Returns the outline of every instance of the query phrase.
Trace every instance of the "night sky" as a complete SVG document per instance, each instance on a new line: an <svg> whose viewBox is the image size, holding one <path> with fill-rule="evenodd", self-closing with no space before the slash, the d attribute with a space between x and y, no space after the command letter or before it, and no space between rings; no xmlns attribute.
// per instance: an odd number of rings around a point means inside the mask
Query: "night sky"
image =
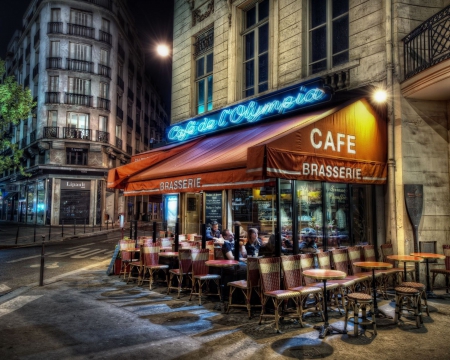
<svg viewBox="0 0 450 360"><path fill-rule="evenodd" d="M127 0L130 9L136 20L135 24L143 47L143 52L146 56L147 70L157 87L166 105L166 110L170 113L171 75L171 58L162 59L156 56L155 49L157 43L164 42L171 46L173 30L173 0ZM0 57L4 59L7 46L15 30L21 28L22 24L22 18L31 0L0 0L0 4L5 5L0 13Z"/></svg>

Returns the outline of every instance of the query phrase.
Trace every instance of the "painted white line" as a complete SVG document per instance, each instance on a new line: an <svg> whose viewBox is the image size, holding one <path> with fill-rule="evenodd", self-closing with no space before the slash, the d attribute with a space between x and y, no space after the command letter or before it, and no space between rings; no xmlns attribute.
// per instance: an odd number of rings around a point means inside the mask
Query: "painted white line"
<svg viewBox="0 0 450 360"><path fill-rule="evenodd" d="M4 292L9 290L12 289L7 286L3 284L0 284L0 292Z"/></svg>
<svg viewBox="0 0 450 360"><path fill-rule="evenodd" d="M67 248L68 249L76 249L81 247L88 246L95 244L96 243L88 243L90 244L79 245L79 246Z"/></svg>
<svg viewBox="0 0 450 360"><path fill-rule="evenodd" d="M93 255L107 251L109 250L107 249L93 249L93 250L72 256L71 257L71 258L76 259L80 259L92 256Z"/></svg>
<svg viewBox="0 0 450 360"><path fill-rule="evenodd" d="M7 314L12 312L22 307L30 302L35 300L41 297L43 295L38 295L36 296L19 296L0 305L0 317Z"/></svg>
<svg viewBox="0 0 450 360"><path fill-rule="evenodd" d="M34 255L36 256L32 256L18 259L9 261L6 263L14 263L22 261L36 258L41 257L41 255ZM52 254L54 254L54 252L49 252L45 254L46 256Z"/></svg>

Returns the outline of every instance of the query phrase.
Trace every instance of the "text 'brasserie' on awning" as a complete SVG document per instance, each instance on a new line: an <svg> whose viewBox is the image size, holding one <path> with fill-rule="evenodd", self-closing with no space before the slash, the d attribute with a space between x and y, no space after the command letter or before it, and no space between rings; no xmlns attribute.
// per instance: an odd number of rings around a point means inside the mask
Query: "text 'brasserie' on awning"
<svg viewBox="0 0 450 360"><path fill-rule="evenodd" d="M245 229L257 228L261 235L275 234L277 227L281 235L290 238L294 233L300 236L315 236L319 246L343 246L364 243L373 243L384 223L384 192L382 184L386 184L386 123L366 98L360 98L345 102L329 101L332 95L318 81L291 88L172 125L166 133L171 144L134 156L130 164L111 170L108 177L108 187L123 189L125 196L162 196L163 222L172 230L178 221L181 234L201 233L201 225L217 221L223 229L232 229L234 221L239 221Z"/></svg>

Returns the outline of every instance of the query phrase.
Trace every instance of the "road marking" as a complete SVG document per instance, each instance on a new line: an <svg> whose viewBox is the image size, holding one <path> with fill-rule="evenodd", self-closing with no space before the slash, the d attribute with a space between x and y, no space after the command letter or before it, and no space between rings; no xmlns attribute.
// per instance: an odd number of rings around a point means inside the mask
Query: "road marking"
<svg viewBox="0 0 450 360"><path fill-rule="evenodd" d="M55 263L50 263L45 265L44 267L48 269L59 268L58 262L53 262ZM29 267L31 268L35 268L40 267L40 264L34 264Z"/></svg>
<svg viewBox="0 0 450 360"><path fill-rule="evenodd" d="M98 253L104 252L109 250L107 249L93 249L93 250L76 255L70 257L74 259L80 259L88 257Z"/></svg>
<svg viewBox="0 0 450 360"><path fill-rule="evenodd" d="M32 256L18 259L9 261L6 263L13 263L22 261L36 258L41 257L41 255L34 255L36 256ZM46 255L54 254L54 252L50 252L45 254Z"/></svg>
<svg viewBox="0 0 450 360"><path fill-rule="evenodd" d="M88 243L90 244L79 245L79 246L67 248L67 249L71 250L69 249L76 249L81 247L88 246L95 244L96 243Z"/></svg>
<svg viewBox="0 0 450 360"><path fill-rule="evenodd" d="M17 310L30 302L35 300L41 297L43 295L39 295L35 296L19 296L0 305L0 317L16 310Z"/></svg>
<svg viewBox="0 0 450 360"><path fill-rule="evenodd" d="M3 284L0 284L0 293L3 292L10 290L10 289L12 289L7 286Z"/></svg>
<svg viewBox="0 0 450 360"><path fill-rule="evenodd" d="M100 261L107 260L109 259L110 261L112 254L113 256L114 251L109 251L111 252L108 252L102 255L105 255L103 256L95 256L90 258L91 260L95 260Z"/></svg>
<svg viewBox="0 0 450 360"><path fill-rule="evenodd" d="M74 249L51 255L50 257L61 257L70 256L87 251L92 250L89 248L76 248L78 249Z"/></svg>

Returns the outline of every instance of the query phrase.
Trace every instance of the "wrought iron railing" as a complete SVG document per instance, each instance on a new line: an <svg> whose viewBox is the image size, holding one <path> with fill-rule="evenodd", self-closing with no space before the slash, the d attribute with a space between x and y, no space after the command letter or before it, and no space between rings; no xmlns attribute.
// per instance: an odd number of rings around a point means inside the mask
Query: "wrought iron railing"
<svg viewBox="0 0 450 360"><path fill-rule="evenodd" d="M47 57L46 62L46 69L62 69L62 58L60 57Z"/></svg>
<svg viewBox="0 0 450 360"><path fill-rule="evenodd" d="M65 127L63 128L64 138L74 139L78 139L91 140L91 135L92 131L91 129L73 128Z"/></svg>
<svg viewBox="0 0 450 360"><path fill-rule="evenodd" d="M67 24L67 34L72 35L89 38L95 38L95 30L94 28L76 24L68 23Z"/></svg>
<svg viewBox="0 0 450 360"><path fill-rule="evenodd" d="M63 33L63 23L61 22L48 22L47 27L47 34L58 33Z"/></svg>
<svg viewBox="0 0 450 360"><path fill-rule="evenodd" d="M116 116L122 120L123 120L123 110L118 106L116 106Z"/></svg>
<svg viewBox="0 0 450 360"><path fill-rule="evenodd" d="M118 74L117 79L117 84L123 91L124 89L124 81Z"/></svg>
<svg viewBox="0 0 450 360"><path fill-rule="evenodd" d="M450 29L450 5L427 20L409 34L403 39L404 45L404 65L405 79L412 77L422 71L450 58L450 39L449 35Z"/></svg>
<svg viewBox="0 0 450 360"><path fill-rule="evenodd" d="M46 92L45 103L48 104L59 104L60 102L60 93L58 92Z"/></svg>
<svg viewBox="0 0 450 360"><path fill-rule="evenodd" d="M112 35L108 33L101 30L99 30L99 41L104 42L110 45L112 44Z"/></svg>
<svg viewBox="0 0 450 360"><path fill-rule="evenodd" d="M105 110L110 111L110 100L99 97L97 97L97 108Z"/></svg>
<svg viewBox="0 0 450 360"><path fill-rule="evenodd" d="M77 105L89 107L92 107L92 103L93 97L88 95L79 94L73 93L65 93L65 99L64 103L67 104L73 105Z"/></svg>
<svg viewBox="0 0 450 360"><path fill-rule="evenodd" d="M121 139L117 137L116 138L116 147L120 148L121 150L122 148L123 143L122 139Z"/></svg>
<svg viewBox="0 0 450 360"><path fill-rule="evenodd" d="M127 154L132 155L132 148L131 146L127 144L126 146L126 150Z"/></svg>
<svg viewBox="0 0 450 360"><path fill-rule="evenodd" d="M97 131L97 139L96 139L98 142L109 143L109 133L107 132L101 131Z"/></svg>
<svg viewBox="0 0 450 360"><path fill-rule="evenodd" d="M57 127L44 127L44 131L43 138L59 138L59 128Z"/></svg>
<svg viewBox="0 0 450 360"><path fill-rule="evenodd" d="M98 65L98 74L106 77L111 78L111 68L105 65L99 64Z"/></svg>
<svg viewBox="0 0 450 360"><path fill-rule="evenodd" d="M213 48L214 44L214 28L210 28L210 29L199 35L196 40L197 40L194 44L194 56L197 56L202 54L208 51Z"/></svg>
<svg viewBox="0 0 450 360"><path fill-rule="evenodd" d="M92 62L82 60L67 58L66 61L67 66L67 70L71 70L75 71L93 73L93 67L94 63Z"/></svg>

